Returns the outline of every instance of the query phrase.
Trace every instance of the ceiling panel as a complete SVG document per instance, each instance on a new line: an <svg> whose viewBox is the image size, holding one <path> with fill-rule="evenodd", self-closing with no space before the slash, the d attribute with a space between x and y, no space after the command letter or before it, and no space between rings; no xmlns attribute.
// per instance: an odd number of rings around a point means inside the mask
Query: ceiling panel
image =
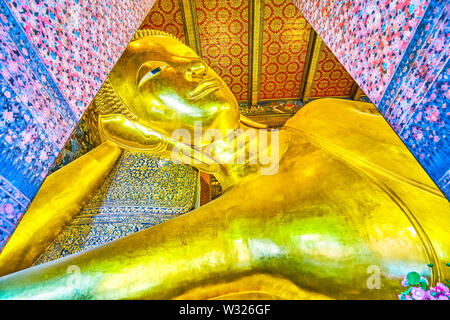
<svg viewBox="0 0 450 320"><path fill-rule="evenodd" d="M266 0L264 10L263 47L261 61L261 70L260 99L299 98L299 94L301 86L305 62L307 54L311 27L290 0Z"/></svg>
<svg viewBox="0 0 450 320"><path fill-rule="evenodd" d="M352 78L325 44L323 44L319 55L319 59L313 82L311 93L311 98L328 97L347 97L351 95L352 87L354 82Z"/></svg>
<svg viewBox="0 0 450 320"><path fill-rule="evenodd" d="M140 27L161 30L172 34L184 42L196 43L204 60L212 67L227 84L240 102L249 102L249 75L252 71L252 66L249 66L249 14L248 0L157 0L157 1ZM255 32L262 33L261 64L259 82L259 100L304 99L300 94L305 86L309 63L306 59L311 59L313 48L310 43L312 28L290 0L264 0L263 26ZM311 98L332 97L348 97L352 96L354 81L327 47L323 44L315 47L320 48L319 61L311 68L313 83L307 89ZM180 5L181 1L185 7L195 9L191 19L182 15L191 13L182 12ZM184 35L185 30L191 30L189 36Z"/></svg>
<svg viewBox="0 0 450 320"><path fill-rule="evenodd" d="M140 27L140 29L154 29L164 31L175 36L179 39L185 44L185 38L183 25L183 21L180 7L179 0L157 0L153 6L149 13Z"/></svg>
<svg viewBox="0 0 450 320"><path fill-rule="evenodd" d="M198 30L202 54L204 59L214 71L215 70L228 85L239 101L248 100L248 1L244 0L195 0Z"/></svg>

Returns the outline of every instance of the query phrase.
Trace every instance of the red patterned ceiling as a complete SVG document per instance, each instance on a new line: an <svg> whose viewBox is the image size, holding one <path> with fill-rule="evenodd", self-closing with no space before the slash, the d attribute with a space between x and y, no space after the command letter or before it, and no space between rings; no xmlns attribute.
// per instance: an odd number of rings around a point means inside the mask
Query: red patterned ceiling
<svg viewBox="0 0 450 320"><path fill-rule="evenodd" d="M265 0L262 45L259 100L299 99L301 90L304 86L307 54L310 46L309 41L312 30L309 24L290 0ZM194 5L196 13L198 35L202 57L222 78L228 84L238 101L248 101L249 96L248 92L249 70L248 62L249 42L249 34L248 19L249 15L248 0L190 0ZM328 97L350 97L354 81L324 44L321 49L311 91L311 98ZM185 43L185 39L182 13L180 7L180 0L157 0L141 27L161 30L174 35Z"/></svg>
<svg viewBox="0 0 450 320"><path fill-rule="evenodd" d="M260 94L259 99L269 99L299 98L300 90L307 52L311 27L290 0L266 0L264 10L263 48L262 53Z"/></svg>
<svg viewBox="0 0 450 320"><path fill-rule="evenodd" d="M175 36L185 43L185 37L184 33L183 24L179 0L157 0L153 6L150 12L147 16L142 24L141 23L140 29L154 29L164 31L171 34Z"/></svg>
<svg viewBox="0 0 450 320"><path fill-rule="evenodd" d="M246 0L195 0L197 16L198 30L203 58L209 64L211 68L217 72L228 85L239 101L248 99L248 8Z"/></svg>
<svg viewBox="0 0 450 320"><path fill-rule="evenodd" d="M350 96L354 81L337 59L331 52L327 46L323 43L320 53L317 67L314 78L311 94L311 98L326 97L346 97Z"/></svg>

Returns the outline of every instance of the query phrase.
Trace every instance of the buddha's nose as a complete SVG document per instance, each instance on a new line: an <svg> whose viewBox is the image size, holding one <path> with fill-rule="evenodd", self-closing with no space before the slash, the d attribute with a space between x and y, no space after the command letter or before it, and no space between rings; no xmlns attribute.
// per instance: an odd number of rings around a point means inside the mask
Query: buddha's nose
<svg viewBox="0 0 450 320"><path fill-rule="evenodd" d="M207 69L207 65L201 60L195 60L195 61L191 63L189 67L186 70L185 75L187 80L190 81L199 81L203 80L204 76L206 75Z"/></svg>

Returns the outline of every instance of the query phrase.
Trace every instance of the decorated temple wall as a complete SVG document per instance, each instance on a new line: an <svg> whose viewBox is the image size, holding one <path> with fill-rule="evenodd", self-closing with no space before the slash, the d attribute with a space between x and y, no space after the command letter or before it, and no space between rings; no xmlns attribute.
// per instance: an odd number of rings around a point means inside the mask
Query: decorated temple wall
<svg viewBox="0 0 450 320"><path fill-rule="evenodd" d="M199 39L202 57L208 64L227 84L236 97L239 102L248 99L248 79L249 75L248 56L248 38L249 34L248 25L248 1L242 0L231 1L223 0L195 0Z"/></svg>
<svg viewBox="0 0 450 320"><path fill-rule="evenodd" d="M311 96L312 98L331 97L347 97L351 96L352 87L354 82L352 78L326 45L323 44L320 51L318 64L314 76L312 85Z"/></svg>
<svg viewBox="0 0 450 320"><path fill-rule="evenodd" d="M304 72L309 40L311 31L311 27L293 4L289 1L282 1L268 0L264 2L264 19L261 70L260 99L274 99L289 98L293 99L298 98L301 89L302 77Z"/></svg>
<svg viewBox="0 0 450 320"><path fill-rule="evenodd" d="M177 37L181 42L186 43L185 38L184 30L181 11L180 4L179 0L156 0L151 10L146 17L142 23L139 29L152 29L164 31Z"/></svg>
<svg viewBox="0 0 450 320"><path fill-rule="evenodd" d="M86 110L82 117L75 128L50 169L47 174L50 174L54 172L90 151L101 144L101 140L98 128L98 112L91 103Z"/></svg>
<svg viewBox="0 0 450 320"><path fill-rule="evenodd" d="M2 0L0 18L0 97L2 109L0 113L0 249L4 245L47 174L86 108L143 19L150 9L154 0L103 1L53 0L44 1Z"/></svg>
<svg viewBox="0 0 450 320"><path fill-rule="evenodd" d="M448 79L449 34L448 17L450 10L450 3L446 1L393 0L385 1L347 0L343 1L331 0L293 0L293 2L353 78L376 106L438 186L448 198L450 194L449 147L446 124L449 114L446 108L449 100Z"/></svg>
<svg viewBox="0 0 450 320"><path fill-rule="evenodd" d="M156 1L156 10L145 18L155 0L103 1L52 0L46 1L1 0L0 29L0 97L2 108L0 115L0 249L11 234L48 172L55 170L95 147L99 142L92 116L89 112L80 120L83 113L135 30L144 19L141 28L163 29L185 41L179 1ZM265 50L269 53L271 43L288 39L287 49L304 51L309 25L298 22L304 20L310 23L324 41L317 73L313 85L312 99L330 95L321 84L323 78L332 79L337 71L345 77L351 75L380 111L441 189L448 196L450 192L449 149L446 133L448 91L448 2L407 0L379 1L293 0L300 13L290 11L284 0L265 1L269 8L281 8L285 16L281 30L268 9L265 13L266 32L272 26L271 42L265 32ZM197 0L198 17L201 50L205 59L219 71L224 70L222 75L241 102L247 97L247 42L246 17L229 17L224 10L229 1L203 1ZM232 68L219 68L220 56L213 50L223 43L231 49L225 56L236 57L230 65L238 65L238 61L245 67L242 73L234 72ZM217 16L225 22L240 20L244 25L244 30L239 33L235 30L236 25L211 27ZM289 115L288 111L277 118L266 119L275 126L282 125ZM351 85L342 85L342 76L336 86L344 96L350 93ZM234 1L233 5L247 13L246 1ZM202 13L202 8L217 2L213 12ZM276 98L275 89L263 93L263 97ZM212 40L206 34L220 30L220 36ZM271 72L270 61L262 60L265 65L264 72ZM277 56L281 66L285 66L281 49ZM299 61L303 62L304 55L299 53ZM300 17L294 21L292 14ZM227 39L233 33L235 38Z"/></svg>

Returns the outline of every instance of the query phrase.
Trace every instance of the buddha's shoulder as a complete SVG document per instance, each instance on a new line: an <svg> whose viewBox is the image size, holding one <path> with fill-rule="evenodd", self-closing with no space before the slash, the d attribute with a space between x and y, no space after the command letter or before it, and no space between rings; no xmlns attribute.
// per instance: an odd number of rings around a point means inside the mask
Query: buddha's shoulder
<svg viewBox="0 0 450 320"><path fill-rule="evenodd" d="M306 131L316 124L326 122L331 131L336 127L348 127L354 130L357 127L358 123L349 123L349 120L358 120L358 122L367 122L371 123L371 126L382 126L386 124L382 116L373 104L359 101L329 98L324 98L311 101L303 107L290 119L286 122L285 126L299 128ZM322 131L327 130L324 127Z"/></svg>
<svg viewBox="0 0 450 320"><path fill-rule="evenodd" d="M316 147L321 149L331 156L349 164L353 168L357 167L364 171L369 170L378 175L408 182L414 182L432 189L439 193L435 185L417 161L373 104L348 100L327 98L313 101L307 104L301 109L285 124L285 128L297 133Z"/></svg>

